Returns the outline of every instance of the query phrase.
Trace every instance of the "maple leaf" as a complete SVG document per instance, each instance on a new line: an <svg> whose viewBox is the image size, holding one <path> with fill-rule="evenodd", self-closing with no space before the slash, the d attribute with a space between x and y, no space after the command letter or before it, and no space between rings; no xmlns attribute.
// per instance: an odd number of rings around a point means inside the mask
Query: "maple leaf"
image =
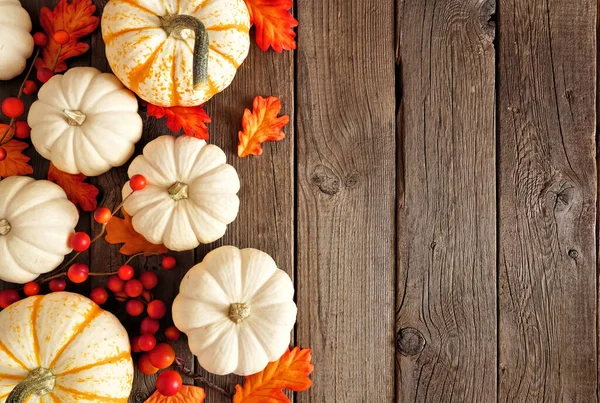
<svg viewBox="0 0 600 403"><path fill-rule="evenodd" d="M53 10L43 7L40 12L40 23L44 31L48 37L48 44L42 49L41 56L35 62L36 68L46 67L52 70L57 56L60 51L60 55L54 72L62 72L67 70L66 59L78 56L86 52L89 48L89 44L77 42L78 40L94 31L98 26L100 19L92 14L96 12L96 7L91 0L74 0L69 4L67 0L61 0ZM64 30L70 34L70 41L61 48L59 44L53 40L53 33L59 30Z"/></svg>
<svg viewBox="0 0 600 403"><path fill-rule="evenodd" d="M281 129L289 123L289 116L285 115L277 117L281 109L281 101L276 97L263 98L258 95L253 102L253 112L246 108L243 116L242 123L243 131L239 131L238 157L245 157L252 154L258 156L262 155L263 151L261 144L266 141L270 140L275 141L281 140L286 136Z"/></svg>
<svg viewBox="0 0 600 403"><path fill-rule="evenodd" d="M203 403L205 399L206 395L204 389L200 387L187 385L182 385L181 389L176 395L168 397L163 395L157 391L146 400L145 403Z"/></svg>
<svg viewBox="0 0 600 403"><path fill-rule="evenodd" d="M120 249L120 253L127 255L134 255L142 252L147 255L154 254L162 254L167 253L168 249L163 245L158 245L150 243L141 235L135 231L132 225L132 219L123 208L122 210L124 219L113 217L108 223L106 227L107 234L105 238L106 241L111 244L116 244L125 243Z"/></svg>
<svg viewBox="0 0 600 403"><path fill-rule="evenodd" d="M256 40L257 44L261 50L266 51L271 47L277 52L296 49L295 34L293 28L298 26L298 22L289 11L293 6L293 0L245 0L247 6L250 13L251 21L256 27Z"/></svg>
<svg viewBox="0 0 600 403"><path fill-rule="evenodd" d="M31 159L23 154L22 151L28 148L28 144L23 142L12 139L1 146L7 153L6 158L0 162L0 179L12 176L21 175L28 175L33 173L33 169L27 162ZM5 125L0 125L0 138L8 126L4 124Z"/></svg>
<svg viewBox="0 0 600 403"><path fill-rule="evenodd" d="M162 118L166 116L167 119L166 123L168 128L177 134L183 128L185 134L194 137L205 140L209 139L207 123L211 123L211 119L203 108L203 105L190 107L164 107L148 104L147 111L148 116L152 116L158 119Z"/></svg>
<svg viewBox="0 0 600 403"><path fill-rule="evenodd" d="M307 376L312 373L314 367L311 363L311 350L295 347L292 351L288 349L278 361L269 363L263 371L253 375L247 376L244 386L236 385L236 392L233 398L233 403L289 403L287 396L283 393L282 389L289 389L296 392L304 391L312 385L312 380Z"/></svg>
<svg viewBox="0 0 600 403"><path fill-rule="evenodd" d="M54 182L64 190L69 200L75 204L80 206L83 211L91 212L96 210L97 206L97 197L100 191L93 185L84 182L87 178L85 175L81 174L72 175L59 170L50 162L48 173L48 180Z"/></svg>

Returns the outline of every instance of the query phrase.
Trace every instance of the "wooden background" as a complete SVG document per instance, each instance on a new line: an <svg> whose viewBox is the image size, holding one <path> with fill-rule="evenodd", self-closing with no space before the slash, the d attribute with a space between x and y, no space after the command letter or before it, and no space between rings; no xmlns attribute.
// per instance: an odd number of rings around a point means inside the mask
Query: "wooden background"
<svg viewBox="0 0 600 403"><path fill-rule="evenodd" d="M255 44L232 85L208 103L211 141L223 148L242 179L240 214L221 241L178 255L179 267L175 272L161 272L160 297L171 301L186 270L217 246L225 244L259 248L271 254L295 281L299 314L293 343L312 348L315 366L314 387L293 397L296 402L593 402L598 400L597 261L596 244L597 176L596 149L597 1L591 0L463 0L296 0L294 12L299 21L297 52L261 52ZM256 95L281 97L284 112L292 117L284 141L266 145L263 157L238 159L235 152L242 113ZM94 271L115 271L124 260L117 248L98 241L85 256ZM127 178L124 167L92 180L102 191L102 205L115 206L120 200L120 188ZM108 71L100 32L91 37L91 51L69 65L91 65ZM137 375L131 402L141 402L152 392L155 378ZM167 131L163 123L149 117L139 151L144 143ZM36 22L42 5L53 6L56 0L23 0ZM207 375L208 379L229 391L240 378ZM46 177L47 162L34 155L35 177ZM17 81L1 84L1 96L16 94ZM208 402L227 402L226 398L207 387ZM137 266L154 270L159 260L137 260ZM183 342L178 343L178 354L194 363ZM99 230L85 215L80 228ZM82 292L105 281L98 279L77 289ZM94 0L100 14L105 0Z"/></svg>

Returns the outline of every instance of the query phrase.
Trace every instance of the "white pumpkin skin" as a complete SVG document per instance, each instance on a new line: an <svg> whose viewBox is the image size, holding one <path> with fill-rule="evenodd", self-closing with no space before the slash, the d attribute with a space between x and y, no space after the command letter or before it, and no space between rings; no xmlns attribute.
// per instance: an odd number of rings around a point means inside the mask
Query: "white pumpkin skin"
<svg viewBox="0 0 600 403"><path fill-rule="evenodd" d="M153 244L164 244L169 250L180 251L195 249L200 243L210 243L222 237L230 223L236 218L239 208L239 200L237 196L240 186L238 175L234 168L227 164L224 152L216 145L207 145L205 141L185 135L177 138L167 135L157 138L146 145L141 156L136 157L129 167L128 174L130 178L139 173L146 178L147 185L142 191L137 191L127 198L132 191L128 181L123 188L124 210L131 215L133 228Z"/></svg>
<svg viewBox="0 0 600 403"><path fill-rule="evenodd" d="M127 402L133 383L133 365L130 352L129 336L115 315L103 310L90 300L80 295L66 292L56 292L43 296L31 297L15 303L0 313L0 327L3 333L0 339L0 403L5 402L10 392L36 368L45 368L56 377L52 391L42 397L32 396L27 402L56 403Z"/></svg>
<svg viewBox="0 0 600 403"><path fill-rule="evenodd" d="M113 167L121 166L132 156L136 143L141 139L143 123L138 113L138 103L135 95L124 87L113 74L103 73L93 67L77 67L67 71L64 75L56 75L41 87L38 94L38 99L31 107L28 117L28 123L31 128L31 140L37 151L45 158L50 160L59 170L72 174L82 173L87 176L95 176L105 173Z"/></svg>
<svg viewBox="0 0 600 403"><path fill-rule="evenodd" d="M0 0L0 80L9 80L14 78L23 72L26 66L27 60L32 54L34 47L34 42L30 32L32 28L31 18L25 9L23 9L19 0Z"/></svg>
<svg viewBox="0 0 600 403"><path fill-rule="evenodd" d="M229 85L248 53L250 41L249 36L250 22L248 9L243 0L168 0L163 2L150 0L112 0L105 6L102 17L102 32L106 47L106 56L113 71L125 85L149 103L162 106L193 106L202 104ZM210 46L208 53L208 81L198 86L194 86L194 56L195 34L188 28L179 33L166 34L163 16L186 15L195 17L203 23L207 32Z"/></svg>
<svg viewBox="0 0 600 403"><path fill-rule="evenodd" d="M189 271L182 281L179 294L172 305L173 320L177 328L188 335L190 349L198 358L200 365L210 372L220 375L232 373L245 376L263 370L269 362L279 359L289 346L291 332L296 320L297 309L293 300L294 286L289 276L279 268L269 255L257 249L239 249L232 246L223 246L207 254L204 260Z"/></svg>
<svg viewBox="0 0 600 403"><path fill-rule="evenodd" d="M36 279L40 274L52 271L62 263L64 256L73 251L68 244L69 237L73 234L79 218L78 210L67 198L62 188L51 182L43 180L37 181L29 177L14 176L0 180L0 280L22 284Z"/></svg>

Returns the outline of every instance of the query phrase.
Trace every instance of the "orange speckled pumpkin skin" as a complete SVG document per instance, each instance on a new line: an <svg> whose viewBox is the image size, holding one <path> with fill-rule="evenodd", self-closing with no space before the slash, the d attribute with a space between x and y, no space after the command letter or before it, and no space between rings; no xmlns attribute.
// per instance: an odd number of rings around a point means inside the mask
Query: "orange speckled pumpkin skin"
<svg viewBox="0 0 600 403"><path fill-rule="evenodd" d="M41 367L49 369L56 377L54 389L43 397L31 396L27 403L41 402L46 403L128 402L133 380L133 366L128 335L116 317L81 295L65 292L56 292L48 295L31 297L18 302L0 312L0 327L2 334L0 341L0 403L4 402L16 385L27 377L32 370Z"/></svg>
<svg viewBox="0 0 600 403"><path fill-rule="evenodd" d="M102 20L102 32L106 47L106 56L115 75L130 89L147 102L161 106L192 106L202 104L227 87L233 79L237 70L248 54L250 21L248 10L243 0L111 0L104 9ZM193 76L194 33L190 30L184 30L179 38L168 35L162 27L161 18L168 15L190 15L197 18L204 24L209 38L208 67L208 80L194 89Z"/></svg>

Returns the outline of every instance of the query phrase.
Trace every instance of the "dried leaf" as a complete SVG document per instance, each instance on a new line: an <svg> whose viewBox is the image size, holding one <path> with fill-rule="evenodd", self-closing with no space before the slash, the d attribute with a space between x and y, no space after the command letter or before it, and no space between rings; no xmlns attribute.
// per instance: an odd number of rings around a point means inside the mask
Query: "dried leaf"
<svg viewBox="0 0 600 403"><path fill-rule="evenodd" d="M1 146L6 151L7 155L5 159L0 162L0 179L12 176L21 175L28 175L33 173L33 169L27 162L31 159L23 154L22 151L28 148L28 144L23 142L12 139ZM5 132L8 125L4 124L0 124L0 139Z"/></svg>
<svg viewBox="0 0 600 403"><path fill-rule="evenodd" d="M77 42L78 40L94 31L98 26L100 19L92 14L96 12L96 7L91 0L74 0L69 4L67 0L61 0L53 10L43 7L40 12L40 23L44 31L49 36L48 44L42 50L41 55L36 61L36 68L46 67L52 70L56 58L60 50L60 56L54 72L62 72L67 70L66 59L78 56L86 52L89 48L89 44ZM53 40L53 34L59 30L64 30L70 34L70 41L60 49L60 45Z"/></svg>
<svg viewBox="0 0 600 403"><path fill-rule="evenodd" d="M266 368L261 372L247 377L244 386L236 385L236 392L233 398L233 403L289 403L287 396L283 393L282 389L289 389L296 392L304 391L312 385L312 380L307 376L312 373L314 367L311 363L311 350L296 347L292 350L287 350L279 360L268 364Z"/></svg>
<svg viewBox="0 0 600 403"><path fill-rule="evenodd" d="M191 107L164 107L148 104L147 111L148 116L153 116L159 119L166 116L167 119L166 123L168 128L172 131L178 133L183 129L186 135L206 140L209 139L207 123L211 123L211 119L203 108L203 105Z"/></svg>
<svg viewBox="0 0 600 403"><path fill-rule="evenodd" d="M79 205L83 211L91 212L96 210L97 206L97 197L100 191L93 185L83 182L88 178L82 174L72 175L59 170L50 162L48 173L48 180L52 181L59 185L65 192L70 201L77 205Z"/></svg>
<svg viewBox="0 0 600 403"><path fill-rule="evenodd" d="M296 49L295 34L293 28L298 26L298 22L289 11L293 6L293 0L245 0L251 16L251 21L256 27L256 40L257 44L261 50L266 51L271 47L278 52Z"/></svg>
<svg viewBox="0 0 600 403"><path fill-rule="evenodd" d="M125 243L120 249L120 253L127 255L133 255L142 252L147 255L154 254L164 254L169 250L163 245L158 245L150 243L141 235L135 231L132 225L132 219L123 208L122 210L124 219L113 217L108 223L106 228L107 234L105 238L106 241L111 244L116 244Z"/></svg>
<svg viewBox="0 0 600 403"><path fill-rule="evenodd" d="M281 109L281 101L276 97L263 98L259 96L254 99L253 106L253 111L246 109L242 120L243 131L239 131L238 157L245 157L252 154L258 156L262 155L263 151L261 144L266 141L270 140L275 141L281 140L286 136L281 129L289 123L289 116L285 115L277 117Z"/></svg>
<svg viewBox="0 0 600 403"><path fill-rule="evenodd" d="M187 385L182 385L180 391L175 395L170 397L164 396L157 391L146 400L145 403L203 403L205 399L206 395L204 389L200 387Z"/></svg>

